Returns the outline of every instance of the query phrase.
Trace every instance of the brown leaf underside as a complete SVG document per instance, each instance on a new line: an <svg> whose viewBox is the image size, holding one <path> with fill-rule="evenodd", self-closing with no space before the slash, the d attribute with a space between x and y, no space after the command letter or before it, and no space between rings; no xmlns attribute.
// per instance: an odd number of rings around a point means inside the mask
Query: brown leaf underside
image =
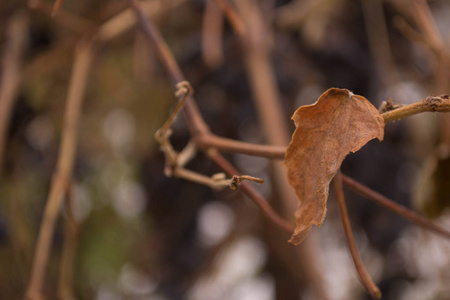
<svg viewBox="0 0 450 300"><path fill-rule="evenodd" d="M284 163L287 169L289 183L295 189L298 200L298 205L295 213L296 227L289 242L297 245L305 238L312 225L321 226L326 213L326 202L328 195L330 182L340 167L346 155L351 152L355 152L372 139L377 138L381 141L384 135L384 120L375 107L364 97L356 95L345 89L331 88L321 95L316 104L299 107L292 117L297 128L292 136L292 140L286 152Z"/></svg>

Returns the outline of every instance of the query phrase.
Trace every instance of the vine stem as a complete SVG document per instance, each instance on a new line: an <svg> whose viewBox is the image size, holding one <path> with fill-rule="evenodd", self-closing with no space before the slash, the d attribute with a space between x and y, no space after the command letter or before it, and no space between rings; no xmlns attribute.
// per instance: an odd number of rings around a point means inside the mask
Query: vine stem
<svg viewBox="0 0 450 300"><path fill-rule="evenodd" d="M73 209L75 197L74 192L74 182L70 181L66 190L66 217L64 233L64 241L62 250L58 290L59 300L74 300L73 291L73 283L74 269L76 258L76 254L80 225L74 215Z"/></svg>
<svg viewBox="0 0 450 300"><path fill-rule="evenodd" d="M392 200L369 188L346 175L342 174L342 179L345 184L350 188L356 192L364 196L378 204L398 214L416 224L424 228L450 239L450 232L447 230L437 225L413 211L403 206L398 204Z"/></svg>
<svg viewBox="0 0 450 300"><path fill-rule="evenodd" d="M411 116L417 114L425 112L439 112L443 113L450 112L450 100L448 95L442 95L440 96L430 96L422 100L412 104L408 105L403 105L393 110L385 112L382 115L386 123L390 122Z"/></svg>
<svg viewBox="0 0 450 300"><path fill-rule="evenodd" d="M5 147L9 125L12 114L12 110L17 99L17 95L19 91L21 70L21 64L22 54L26 45L27 27L28 26L27 18L24 14L20 13L12 16L8 22L6 36L7 34L6 46L2 60L0 86L0 169L3 161L3 155Z"/></svg>
<svg viewBox="0 0 450 300"><path fill-rule="evenodd" d="M211 159L217 163L221 160L221 167L232 176L238 174L234 167L215 149L220 150L270 158L273 159L284 159L286 147L282 146L269 146L253 144L243 142L219 137L211 133L199 112L192 95L186 101L184 108L187 121L191 133L198 144L198 147L203 148ZM136 0L128 0L136 15L139 23L147 39L155 46L157 54L174 84L184 80L184 77L171 52L164 40L156 28L143 14ZM405 105L390 111L381 114L387 124L388 123L409 116L425 112L445 112L449 111L450 101L447 95L437 97L429 97L416 103L409 105ZM437 230L436 225L425 218L406 208L398 209L398 205L392 200L382 196L385 201L382 203L390 203L393 205L383 205L387 208L423 227L435 232L445 232L450 238L450 233L446 230L441 228ZM366 186L353 179L351 183L348 179L352 179L343 174L343 182L359 193L380 204L380 198L375 196L377 193ZM247 196L260 207L259 200L264 199L254 188L247 184L243 184L242 189ZM286 231L288 226L282 225L278 218L281 219L270 206L263 209L271 209L270 213L264 212L274 224ZM235 170L234 174L231 170Z"/></svg>
<svg viewBox="0 0 450 300"><path fill-rule="evenodd" d="M168 74L171 80L174 85L185 80L183 75L171 51L159 32L152 22L145 16L136 0L127 0L135 13L139 24L142 30L144 35L154 48L157 55ZM201 136L210 135L211 133L207 125L199 111L192 95L186 98L184 110L188 126L192 136L196 139ZM293 227L281 218L270 206L261 194L251 186L243 182L241 186L243 191L254 203L260 207L273 224L285 231L293 232ZM239 174L235 168L218 152L217 153L212 146L207 152L207 155L223 169L232 176Z"/></svg>
<svg viewBox="0 0 450 300"><path fill-rule="evenodd" d="M71 76L71 80L65 109L64 124L61 144L56 168L54 172L49 194L46 204L35 250L30 280L26 292L25 298L31 300L42 299L42 289L50 253L51 243L54 233L56 221L64 194L68 186L71 177L75 157L79 120L89 71L93 56L93 45L91 41L81 40L76 50L74 64Z"/></svg>
<svg viewBox="0 0 450 300"><path fill-rule="evenodd" d="M357 248L351 226L350 222L347 208L343 188L343 184L342 175L339 169L333 180L333 185L336 193L336 197L339 205L344 230L347 241L348 247L350 251L355 267L363 285L373 298L377 299L381 299L381 292L368 273L362 261Z"/></svg>

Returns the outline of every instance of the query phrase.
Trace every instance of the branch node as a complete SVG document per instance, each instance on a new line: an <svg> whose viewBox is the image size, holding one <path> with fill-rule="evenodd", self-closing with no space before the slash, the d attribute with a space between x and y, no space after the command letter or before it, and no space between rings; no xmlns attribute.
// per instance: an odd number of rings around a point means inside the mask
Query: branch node
<svg viewBox="0 0 450 300"><path fill-rule="evenodd" d="M389 99L387 100L382 102L382 103L378 110L380 113L384 113L390 111L400 108L403 105L395 103L393 99Z"/></svg>
<svg viewBox="0 0 450 300"><path fill-rule="evenodd" d="M233 190L237 189L243 180L246 180L262 184L264 183L264 180L260 178L255 177L246 175L242 175L236 176L236 175L231 178L230 187L230 189Z"/></svg>
<svg viewBox="0 0 450 300"><path fill-rule="evenodd" d="M187 81L181 81L175 85L176 90L175 95L177 98L186 97L193 94L193 88L189 82Z"/></svg>

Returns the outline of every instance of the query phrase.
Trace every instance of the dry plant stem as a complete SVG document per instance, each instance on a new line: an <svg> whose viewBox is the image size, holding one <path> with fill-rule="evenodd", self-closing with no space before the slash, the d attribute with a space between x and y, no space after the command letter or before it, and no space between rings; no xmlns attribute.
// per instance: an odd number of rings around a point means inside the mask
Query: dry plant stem
<svg viewBox="0 0 450 300"><path fill-rule="evenodd" d="M49 194L46 204L37 241L30 281L26 293L26 299L41 299L41 294L50 252L56 222L64 193L68 186L71 177L75 154L79 119L87 81L88 74L93 56L93 43L83 40L80 41L76 50L65 112L61 144L56 168L54 172Z"/></svg>
<svg viewBox="0 0 450 300"><path fill-rule="evenodd" d="M58 12L63 1L64 0L56 0L53 6L52 11L52 17L55 17Z"/></svg>
<svg viewBox="0 0 450 300"><path fill-rule="evenodd" d="M163 125L160 130L161 133L164 134L169 130L176 116L181 109L183 107L187 97L191 94L192 94L193 89L189 82L185 81L176 84L176 91L177 89L175 96L176 96L178 100L176 105L166 121Z"/></svg>
<svg viewBox="0 0 450 300"><path fill-rule="evenodd" d="M419 215L413 211L403 206L396 203L390 199L369 188L349 177L343 174L342 175L342 179L345 184L353 190L358 193L364 196L382 206L392 211L416 224L426 229L441 235L445 237L450 239L450 231L447 230L437 225L425 218Z"/></svg>
<svg viewBox="0 0 450 300"><path fill-rule="evenodd" d="M9 127L9 123L14 105L17 99L17 98L21 76L20 68L22 55L26 43L27 27L27 19L25 15L21 13L12 16L7 27L7 38L1 68L0 91L0 169L3 161L3 154L5 147L7 134Z"/></svg>
<svg viewBox="0 0 450 300"><path fill-rule="evenodd" d="M285 146L262 145L249 143L220 137L210 133L198 137L197 140L198 145L202 148L214 147L222 151L237 153L268 158L271 159L284 159L286 148ZM431 96L418 102L408 105L401 106L393 110L381 114L386 123L392 122L407 117L425 112L450 112L450 100L447 95L437 97Z"/></svg>
<svg viewBox="0 0 450 300"><path fill-rule="evenodd" d="M53 14L53 6L45 0L28 0L28 6L32 9L36 10L49 17L53 18L53 21L62 27L80 35L84 35L97 27L95 23L89 20L75 15L61 9L57 12L59 13L55 16Z"/></svg>
<svg viewBox="0 0 450 300"><path fill-rule="evenodd" d="M163 65L174 83L185 80L169 49L157 30L151 22L147 20L134 0L129 0L134 10L137 15L140 26L144 29L144 33L148 40L154 45ZM250 185L243 183L242 188L246 195L259 206L262 208L266 216L275 216L274 218L270 218L272 222L284 228L286 232L292 233L292 226L277 215L270 207L262 196L254 189ZM203 120L194 102L189 98L186 104L186 115L190 115L187 120L196 120L190 127L194 137L200 137L212 135ZM217 164L226 172L231 175L238 174L234 167L226 160L221 155L215 148L219 148L222 144L214 145L214 140L210 140L209 149L206 153ZM253 155L260 155L264 157L284 159L285 147L273 147L269 146L268 151L263 150L265 146L260 145L256 145L256 150ZM243 142L235 141L234 148L239 148L239 144L246 149L245 154L251 154L253 145ZM387 118L383 116L387 122L401 118L396 116L397 112L395 110L390 112L390 116ZM363 185L358 183L356 190L360 187L371 190ZM407 116L417 113L424 112L415 110ZM344 183L349 184L345 179L349 177L344 177ZM421 221L427 221L424 217ZM219 138L225 141L227 139ZM388 199L392 203L393 201Z"/></svg>
<svg viewBox="0 0 450 300"><path fill-rule="evenodd" d="M235 0L237 10L246 28L245 35L238 33L244 54L245 69L249 79L254 102L258 113L258 117L266 142L271 145L285 145L289 143L291 135L287 125L286 113L283 109L271 57L273 42L273 37L269 23L260 6L260 2L255 0ZM328 299L318 260L315 259L314 252L318 246L313 235L297 250L295 260L305 273L305 283L310 288L315 299ZM277 199L283 212L283 216L288 220L292 220L293 216L292 212L296 210L297 204L295 193L289 184L285 168L279 162L272 162L272 178L277 191Z"/></svg>
<svg viewBox="0 0 450 300"><path fill-rule="evenodd" d="M76 255L76 250L78 241L79 223L75 219L73 212L74 195L73 182L71 182L66 190L66 217L64 237L64 243L62 253L59 279L58 294L60 300L74 300L73 291L73 278Z"/></svg>
<svg viewBox="0 0 450 300"><path fill-rule="evenodd" d="M362 9L370 48L371 55L373 56L379 76L386 88L388 88L396 83L400 81L392 56L391 48L389 39L388 30L386 24L386 20L383 9L383 0L361 0Z"/></svg>
<svg viewBox="0 0 450 300"><path fill-rule="evenodd" d="M426 42L423 36L405 20L405 18L401 16L398 16L394 17L393 22L394 26L409 40L418 44L426 44Z"/></svg>
<svg viewBox="0 0 450 300"><path fill-rule="evenodd" d="M338 171L335 176L333 180L333 185L336 193L336 197L339 205L343 225L349 249L356 269L363 285L373 298L377 299L381 299L381 292L368 273L362 261L357 248L356 245L351 226L346 205L345 196L344 197L342 175L340 171Z"/></svg>
<svg viewBox="0 0 450 300"><path fill-rule="evenodd" d="M444 95L440 96L430 96L425 99L415 103L409 105L405 105L391 111L386 112L382 114L383 117L386 123L401 119L407 117L417 114L425 112L444 112L442 113L450 112L450 100L448 95Z"/></svg>
<svg viewBox="0 0 450 300"><path fill-rule="evenodd" d="M214 69L223 64L224 58L222 41L223 35L223 15L222 11L213 0L207 0L205 3L205 11L203 16L202 33L202 56L205 63L209 68Z"/></svg>
<svg viewBox="0 0 450 300"><path fill-rule="evenodd" d="M121 35L134 26L137 22L136 16L131 8L128 8L110 19L100 26L97 33L97 37L100 42L105 42L115 38ZM168 4L162 5L161 2L163 1L151 1L145 2L140 4L143 14L147 16L153 16L158 14L167 9L173 8L178 6L186 2L188 0L173 0Z"/></svg>
<svg viewBox="0 0 450 300"><path fill-rule="evenodd" d="M145 35L149 41L154 47L163 65L166 69L173 83L177 83L185 79L171 52L167 45L156 28L143 14L140 8L135 0L128 0L136 14L140 25ZM242 183L241 187L245 194L256 204L263 209L264 214L276 225L280 227L284 230L292 234L293 227L276 214L267 203L260 193L255 189L246 183ZM184 108L191 134L195 137L210 133L208 128L197 108L192 96L188 96ZM211 147L206 154L231 176L239 174L237 170L218 152Z"/></svg>
<svg viewBox="0 0 450 300"><path fill-rule="evenodd" d="M170 127L171 127L173 121L183 106L187 98L192 92L192 88L189 82L183 81L176 85L176 92L175 94L178 99L177 104L162 127L155 133L155 138L160 144L165 157L166 163L165 172L167 176L173 176L186 179L201 184L206 185L213 189L221 189L228 187L232 189L236 189L240 185L243 180L253 181L262 184L263 180L255 177L244 175L238 176L234 176L230 179L226 179L224 174L220 173L210 177L185 169L183 167L195 153L194 143L190 142L181 153L181 156L175 152L169 140L171 133Z"/></svg>
<svg viewBox="0 0 450 300"><path fill-rule="evenodd" d="M261 194L255 189L247 183L242 183L241 188L244 192L261 210L266 217L273 223L278 227L284 231L289 234L293 234L294 227L289 223L279 216L271 207ZM209 158L213 161L223 170L229 175L232 176L240 173L233 165L231 165L216 149L210 148L206 153Z"/></svg>
<svg viewBox="0 0 450 300"><path fill-rule="evenodd" d="M217 4L223 11L231 25L236 34L240 36L244 36L246 32L246 28L244 23L231 4L226 0L214 0Z"/></svg>
<svg viewBox="0 0 450 300"><path fill-rule="evenodd" d="M154 46L158 57L161 62L166 69L171 80L174 85L185 80L183 75L175 59L168 46L157 29L146 17L142 11L137 1L138 0L128 0L136 15L139 25L148 41ZM210 132L206 124L200 114L197 107L194 102L193 98L190 95L186 100L186 104L184 108L186 113L185 115L187 120L190 131L194 136L197 134Z"/></svg>
<svg viewBox="0 0 450 300"><path fill-rule="evenodd" d="M412 0L411 2L413 10L411 13L411 16L414 20L420 29L427 40L430 46L436 53L439 57L446 56L446 46L443 38L433 17L432 13L428 4L426 0Z"/></svg>
<svg viewBox="0 0 450 300"><path fill-rule="evenodd" d="M450 239L450 232L447 230L436 225L427 219L419 215L413 211L407 208L397 204L392 200L372 190L366 186L343 174L343 179L344 183L357 192L361 194L392 211L420 226L424 228L442 235ZM201 145L208 146L227 151L274 159L284 159L285 151L285 147L279 147L259 145L236 141L231 141L234 144L232 148L226 147L222 148L222 143L226 144L228 139L217 137L214 136L214 139L209 139L207 143ZM215 140L221 140L221 142L216 144ZM245 149L244 152L240 150Z"/></svg>
<svg viewBox="0 0 450 300"><path fill-rule="evenodd" d="M199 147L206 149L210 147L216 147L222 151L263 157L271 159L275 159L284 158L284 154L286 150L285 146L264 145L247 143L214 135L215 134L204 134L197 137L196 141Z"/></svg>

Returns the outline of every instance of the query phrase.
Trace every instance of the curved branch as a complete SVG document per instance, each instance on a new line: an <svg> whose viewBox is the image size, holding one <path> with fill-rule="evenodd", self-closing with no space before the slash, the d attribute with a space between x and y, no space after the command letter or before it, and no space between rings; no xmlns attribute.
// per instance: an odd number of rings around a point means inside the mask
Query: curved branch
<svg viewBox="0 0 450 300"><path fill-rule="evenodd" d="M76 149L78 130L78 126L87 80L88 74L94 53L93 44L82 39L76 50L75 58L65 110L64 125L57 165L54 171L53 178L45 208L34 255L33 264L31 275L25 298L30 300L35 299L41 299L41 293L43 285L56 223L64 193L68 186L72 173Z"/></svg>
<svg viewBox="0 0 450 300"><path fill-rule="evenodd" d="M351 227L344 195L343 188L342 174L340 170L339 170L334 177L333 182L334 187L341 214L342 221L349 249L356 269L363 285L373 298L377 299L381 299L381 292L368 273L362 261L357 248Z"/></svg>

